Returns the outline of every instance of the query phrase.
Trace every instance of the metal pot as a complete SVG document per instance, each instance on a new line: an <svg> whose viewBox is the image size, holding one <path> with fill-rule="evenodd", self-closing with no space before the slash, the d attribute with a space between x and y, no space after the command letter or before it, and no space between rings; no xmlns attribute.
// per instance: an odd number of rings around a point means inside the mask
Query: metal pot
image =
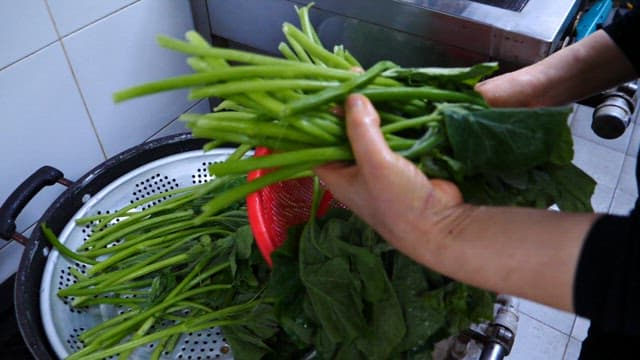
<svg viewBox="0 0 640 360"><path fill-rule="evenodd" d="M15 220L27 203L44 187L58 183L64 184L68 188L50 205L37 223L45 223L56 233L60 232L86 200L87 194L95 194L121 176L152 161L171 155L183 152L201 149L204 144L203 140L192 138L190 134L179 134L147 142L125 151L105 161L74 182L65 179L62 172L50 166L45 166L35 172L14 191L0 208L0 237L24 242L25 248L15 278L14 296L15 308L18 326L25 342L34 358L41 360L57 358L48 341L41 321L40 302L40 292L43 270L45 266L50 247L40 228L36 227L28 240L15 232Z"/></svg>

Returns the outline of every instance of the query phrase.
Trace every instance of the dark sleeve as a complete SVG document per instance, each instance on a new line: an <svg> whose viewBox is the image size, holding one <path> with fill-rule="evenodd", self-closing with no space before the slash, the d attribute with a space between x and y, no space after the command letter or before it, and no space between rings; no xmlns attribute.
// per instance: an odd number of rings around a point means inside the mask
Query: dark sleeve
<svg viewBox="0 0 640 360"><path fill-rule="evenodd" d="M598 219L592 227L584 243L578 263L574 285L574 305L577 314L587 318L601 330L629 335L640 335L640 212L637 205L635 210L628 216L605 215Z"/></svg>
<svg viewBox="0 0 640 360"><path fill-rule="evenodd" d="M604 30L613 40L623 52L633 65L637 74L640 74L640 47L638 42L640 38L640 8L633 9L635 10L630 11L604 28Z"/></svg>

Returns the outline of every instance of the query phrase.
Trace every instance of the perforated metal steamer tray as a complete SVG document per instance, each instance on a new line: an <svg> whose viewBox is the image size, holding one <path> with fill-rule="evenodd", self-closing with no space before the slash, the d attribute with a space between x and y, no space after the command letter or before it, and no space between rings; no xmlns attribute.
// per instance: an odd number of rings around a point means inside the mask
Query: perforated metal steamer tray
<svg viewBox="0 0 640 360"><path fill-rule="evenodd" d="M190 186L209 181L210 177L207 169L209 164L224 161L233 151L232 147L204 152L200 150L190 151L168 156L146 164L127 173L111 183L95 194L85 194L82 200L84 204L74 215L59 235L60 241L72 250L83 244L93 231L91 223L82 227L75 224L75 219L98 214L113 212L140 199L178 188ZM89 266L67 259L52 249L45 266L40 289L40 309L45 332L52 347L58 357L64 358L83 347L78 335L92 327L125 311L127 309L112 305L95 306L88 309L77 309L70 306L72 298L61 298L56 295L58 291L76 282L77 278L70 271L73 267L84 274ZM232 353L219 327L183 335L172 352L162 354L162 359L202 360L207 359L233 359ZM148 359L155 348L155 342L134 350L130 359ZM154 206L169 198L165 196L144 206ZM144 210L140 207L135 210Z"/></svg>

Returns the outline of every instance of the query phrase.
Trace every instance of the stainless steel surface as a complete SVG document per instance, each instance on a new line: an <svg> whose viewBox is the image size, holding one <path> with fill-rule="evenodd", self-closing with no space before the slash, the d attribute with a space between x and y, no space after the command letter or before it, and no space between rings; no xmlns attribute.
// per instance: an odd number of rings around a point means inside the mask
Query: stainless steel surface
<svg viewBox="0 0 640 360"><path fill-rule="evenodd" d="M317 0L311 12L311 18L326 45L342 44L367 65L383 58L393 60L404 66L465 66L482 61L499 60L505 68L513 68L532 63L547 56L561 45L563 36L574 20L582 1L574 0L529 0L520 11L513 11L482 3L466 0ZM274 53L279 42L283 40L281 29L282 22L287 21L298 24L293 5L305 5L308 1L292 0L208 0L211 33L237 43L267 52Z"/></svg>
<svg viewBox="0 0 640 360"><path fill-rule="evenodd" d="M215 149L205 153L201 150L191 151L165 157L142 166L122 176L95 194L85 194L86 201L67 224L59 236L60 241L73 250L83 243L92 232L92 225L77 226L74 220L82 217L116 210L132 203L138 198L160 193L179 187L185 187L210 180L207 170L209 163L220 161L224 161L233 149ZM71 271L72 267L83 274L87 271L86 265L69 260L53 249L48 255L47 262L43 273L40 292L40 307L44 329L51 346L59 358L64 358L83 347L78 336L84 331L127 310L118 306L106 305L84 309L76 309L70 306L71 298L59 298L56 292L78 281ZM201 331L183 335L172 353L163 355L161 359L184 359L191 358L232 359L232 353L222 333L216 327ZM152 344L140 347L131 355L130 359L148 359L154 350ZM146 206L153 206L163 200L159 199Z"/></svg>
<svg viewBox="0 0 640 360"><path fill-rule="evenodd" d="M497 344L490 344L485 347L485 349L480 356L479 360L502 360L505 356L505 351L503 347L501 345Z"/></svg>

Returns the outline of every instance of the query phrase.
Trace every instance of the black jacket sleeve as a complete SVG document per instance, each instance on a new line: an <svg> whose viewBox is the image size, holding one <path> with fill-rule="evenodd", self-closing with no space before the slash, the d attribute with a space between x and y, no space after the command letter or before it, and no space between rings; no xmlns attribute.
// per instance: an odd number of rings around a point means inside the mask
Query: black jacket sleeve
<svg viewBox="0 0 640 360"><path fill-rule="evenodd" d="M637 74L640 74L640 48L639 44L640 34L640 8L635 8L634 10L630 11L620 18L605 27L604 30L613 40L623 52L633 65Z"/></svg>
<svg viewBox="0 0 640 360"><path fill-rule="evenodd" d="M596 328L599 332L619 334L623 336L640 336L640 197L636 202L634 210L627 216L604 215L594 223L583 245L577 267L574 282L574 306L577 314L591 320L592 328ZM638 41L640 34L640 9L634 9L604 29L632 63L637 73L640 74L640 48ZM640 160L636 168L636 178L640 187Z"/></svg>
<svg viewBox="0 0 640 360"><path fill-rule="evenodd" d="M620 333L630 335L640 335L640 212L636 203L636 209L628 216L604 215L593 225L583 246L578 264L574 285L574 304L577 315L590 319L591 323L603 331Z"/></svg>

